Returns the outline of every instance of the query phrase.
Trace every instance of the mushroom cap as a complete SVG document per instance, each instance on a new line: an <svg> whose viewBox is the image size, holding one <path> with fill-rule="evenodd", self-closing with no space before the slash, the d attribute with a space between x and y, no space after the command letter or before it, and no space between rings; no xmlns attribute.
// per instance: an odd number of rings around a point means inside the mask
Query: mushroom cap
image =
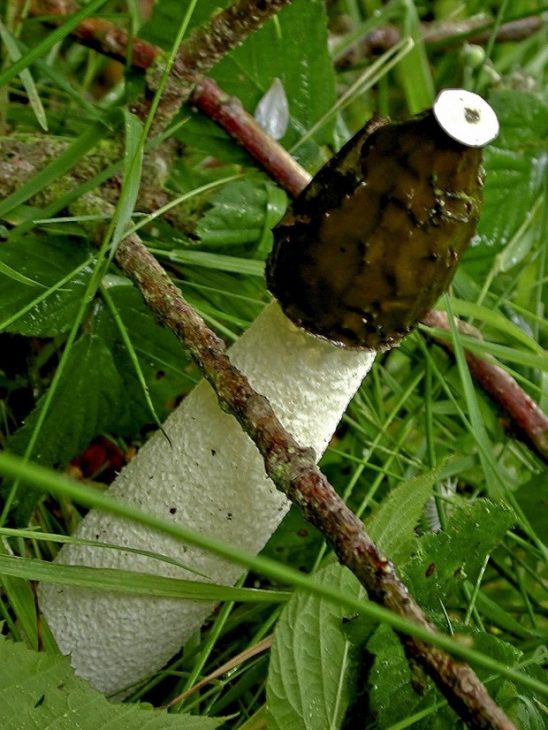
<svg viewBox="0 0 548 730"><path fill-rule="evenodd" d="M283 220L274 230L274 246L267 264L267 283L286 315L297 325L318 336L351 348L386 349L398 343L433 305L450 283L459 260L474 235L482 199L482 154L478 146L465 146L440 125L434 112L429 111L408 121L393 123L374 120L353 138L330 160L292 204Z"/></svg>

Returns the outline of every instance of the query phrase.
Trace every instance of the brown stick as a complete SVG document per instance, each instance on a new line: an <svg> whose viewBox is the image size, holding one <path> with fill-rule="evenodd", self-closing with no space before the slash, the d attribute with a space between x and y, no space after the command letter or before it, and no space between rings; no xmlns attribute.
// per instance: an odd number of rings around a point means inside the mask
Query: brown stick
<svg viewBox="0 0 548 730"><path fill-rule="evenodd" d="M460 21L437 21L421 23L421 33L422 39L426 45L455 44L466 42L481 45L486 44L490 37L490 29L495 21L486 21L481 18L471 18ZM351 47L336 57L336 65L342 68L353 65L365 58L387 51L401 40L401 34L399 28L393 25L387 25L378 28L368 33ZM540 16L530 16L505 22L499 27L496 37L497 42L513 42L522 40L531 36L545 25L545 20Z"/></svg>
<svg viewBox="0 0 548 730"><path fill-rule="evenodd" d="M197 85L192 95L192 101L198 108L222 127L288 192L294 196L298 195L311 180L309 173L280 145L257 125L253 117L245 111L240 101L235 97L231 97L221 90L213 80L204 77Z"/></svg>
<svg viewBox="0 0 548 730"><path fill-rule="evenodd" d="M510 428L517 431L517 435L543 460L548 463L548 418L540 408L523 390L511 376L498 365L482 359L467 350L465 355L468 366L474 379L506 414ZM450 331L448 315L444 312L434 310L428 313L421 321L427 326ZM433 337L435 341L452 355L453 349L450 343L439 338ZM465 328L462 323L457 322L458 328L465 334L477 336L470 328Z"/></svg>

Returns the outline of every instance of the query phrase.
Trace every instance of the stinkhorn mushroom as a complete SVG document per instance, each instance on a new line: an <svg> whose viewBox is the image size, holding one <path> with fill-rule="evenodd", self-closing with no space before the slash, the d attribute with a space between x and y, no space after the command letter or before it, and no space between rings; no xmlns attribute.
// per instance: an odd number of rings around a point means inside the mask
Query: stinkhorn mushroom
<svg viewBox="0 0 548 730"><path fill-rule="evenodd" d="M245 373L256 390L268 397L281 422L298 441L321 456L348 403L372 365L375 350L389 347L406 334L419 316L430 307L450 281L458 259L475 231L481 193L481 153L477 148L496 135L490 108L477 96L453 89L437 98L443 108L400 124L378 121L352 139L317 176L293 204L275 233L275 246L268 265L268 284L281 303L270 303L230 351L230 359ZM262 457L234 419L222 411L210 386L202 381L167 419L163 433L157 432L110 486L110 495L250 551L260 552L288 509L288 501L265 475ZM63 653L70 654L75 671L105 693L116 693L161 668L207 618L213 606L198 602L130 596L43 584L39 591L41 607ZM129 522L92 510L78 527L78 537L166 554L217 583L232 585L241 574L241 568ZM66 544L57 557L63 563L128 569L196 579L196 573L139 554ZM448 94L454 109L446 132Z"/></svg>

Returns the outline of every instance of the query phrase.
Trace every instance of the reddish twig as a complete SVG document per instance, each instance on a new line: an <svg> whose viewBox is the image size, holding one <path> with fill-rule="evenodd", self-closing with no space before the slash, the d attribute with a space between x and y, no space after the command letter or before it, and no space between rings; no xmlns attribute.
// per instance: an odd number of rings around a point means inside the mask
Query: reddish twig
<svg viewBox="0 0 548 730"><path fill-rule="evenodd" d="M506 414L510 428L543 460L548 463L548 418L536 403L530 398L510 375L497 364L480 358L469 351L465 351L466 362L474 379ZM432 310L421 320L430 327L450 331L448 316L445 312ZM477 332L457 321L458 329L467 335L478 336ZM452 355L453 349L449 342L436 337L432 338Z"/></svg>
<svg viewBox="0 0 548 730"><path fill-rule="evenodd" d="M239 100L226 94L211 79L205 78L197 84L192 95L192 102L203 112L215 121L243 147L286 191L295 196L304 189L311 179L309 173L280 145L261 128L250 114L246 112Z"/></svg>

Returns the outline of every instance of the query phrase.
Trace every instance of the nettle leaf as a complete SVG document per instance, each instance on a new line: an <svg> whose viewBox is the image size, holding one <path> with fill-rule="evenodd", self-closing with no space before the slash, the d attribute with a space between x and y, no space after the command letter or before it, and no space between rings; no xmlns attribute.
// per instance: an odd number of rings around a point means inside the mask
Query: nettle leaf
<svg viewBox="0 0 548 730"><path fill-rule="evenodd" d="M284 214L286 197L273 198L269 193L267 185L249 180L241 180L229 184L210 198L211 207L199 221L196 231L201 240L202 245L211 245L217 247L225 245L240 245L259 242L264 234L267 214L276 222ZM274 201L276 211L268 210Z"/></svg>
<svg viewBox="0 0 548 730"><path fill-rule="evenodd" d="M58 730L106 730L114 727L118 730L165 730L183 727L187 730L213 730L223 723L222 719L168 713L146 705L111 703L101 694L90 687L86 681L75 677L67 657L54 656L30 650L22 644L0 638L0 714L3 730L35 730L39 728L54 727Z"/></svg>
<svg viewBox="0 0 548 730"><path fill-rule="evenodd" d="M110 287L109 292L138 358L141 369L148 387L152 403L160 420L164 420L174 407L176 399L188 391L198 379L192 368L190 356L172 333L158 323L144 303L138 291L129 284ZM117 325L107 307L102 305L97 315L95 331L102 339L111 354L113 366L123 391L124 407L117 410L111 428L126 435L135 434L145 425L153 422L153 417L147 404L134 366L130 358Z"/></svg>
<svg viewBox="0 0 548 730"><path fill-rule="evenodd" d="M91 269L91 263L87 264L90 254L87 245L79 239L59 239L28 235L20 240L0 244L0 330L30 336L50 337L63 332L71 327L78 310Z"/></svg>
<svg viewBox="0 0 548 730"><path fill-rule="evenodd" d="M401 642L393 631L385 625L380 625L367 645L367 650L375 656L367 679L369 706L375 717L375 727L381 730L408 721L413 714L423 713L422 719L415 721L412 726L418 730L444 730L455 725L456 717L442 696L428 679L419 671L413 672L406 658ZM507 680L496 677L491 670L474 667L481 680L488 683L489 693L521 730L541 730L545 721L541 706L530 691L519 688ZM467 627L456 625L455 629L473 643L473 648L506 666L516 666L523 657L522 653L510 644L484 632L480 632ZM542 681L543 673L539 666L530 665L522 669Z"/></svg>
<svg viewBox="0 0 548 730"><path fill-rule="evenodd" d="M527 218L541 192L546 170L545 140L548 133L548 104L537 95L514 90L496 92L491 96L490 101L499 118L501 129L498 139L485 149L485 165L486 177L484 195L484 204L476 241L469 253L470 260L489 254L486 260L490 266L490 258L508 244Z"/></svg>
<svg viewBox="0 0 548 730"><path fill-rule="evenodd" d="M327 21L324 0L295 0L258 32L251 35L243 45L231 53L216 66L212 75L223 89L239 98L247 110L253 112L261 99L270 87L274 78L280 79L289 103L289 129L280 142L289 148L335 103L335 89L333 69L327 47ZM334 117L316 132L314 139L317 144L333 144L335 121Z"/></svg>
<svg viewBox="0 0 548 730"><path fill-rule="evenodd" d="M372 538L380 548L390 559L398 564L409 557L416 539L415 530L422 515L426 501L431 496L433 487L439 480L445 465L441 465L437 468L400 484L394 489L389 494L367 520L367 529Z"/></svg>
<svg viewBox="0 0 548 730"><path fill-rule="evenodd" d="M490 102L496 111L501 127L499 136L496 142L497 146L519 150L537 155L545 150L545 143L548 132L548 95L542 95L516 90L501 90L490 94Z"/></svg>
<svg viewBox="0 0 548 730"><path fill-rule="evenodd" d="M474 583L477 578L486 555L492 552L515 520L513 513L504 505L481 499L470 505L462 505L455 508L445 530L434 534L425 535L417 541L417 552L403 567L404 579L411 592L421 607L439 612L440 604L456 594L464 581L468 580Z"/></svg>
<svg viewBox="0 0 548 730"><path fill-rule="evenodd" d="M354 676L354 650L343 629L345 611L339 606L306 593L297 591L284 609L275 629L267 685L268 727L273 729L294 730L340 727L353 694ZM338 565L331 565L315 573L315 579L321 584L337 587L356 597L363 596L363 591L357 579L346 569Z"/></svg>
<svg viewBox="0 0 548 730"><path fill-rule="evenodd" d="M77 341L72 349L51 405L39 433L32 455L33 460L42 464L53 465L65 464L82 450L96 435L109 428L122 402L121 381L110 352L101 337L85 334ZM17 453L24 453L37 423L43 401L42 397L24 424L8 442L9 449Z"/></svg>
<svg viewBox="0 0 548 730"><path fill-rule="evenodd" d="M508 680L494 676L492 671L476 667L479 678L488 683L488 688L491 695L520 730L541 730L546 727L546 721L548 714L545 707L538 701L538 697L533 691L523 687L518 687ZM494 659L504 666L516 666L523 662L524 656L522 652L513 645L490 634L482 632L472 632L474 649ZM519 669L541 681L548 680L548 674L541 666L543 659L539 654L537 665L526 662Z"/></svg>
<svg viewBox="0 0 548 730"><path fill-rule="evenodd" d="M280 79L289 103L289 127L281 142L288 148L293 146L307 130L331 108L335 101L335 78L327 44L327 19L323 0L295 0L258 31L250 35L240 47L232 51L211 70L211 77L216 80L224 91L239 98L248 112L253 113L260 100L276 78ZM139 33L166 49L173 40L181 18L181 3L177 0L163 0L155 6L152 20ZM192 118L181 130L180 137L185 142L224 159L227 151L219 141L227 136L201 118ZM303 164L319 164L319 145L334 144L334 117L314 133L314 137L296 151L296 155ZM201 0L192 17L192 24L204 22L225 3L214 0ZM239 150L235 158L229 150L230 160L243 159ZM231 148L237 149L233 142Z"/></svg>

